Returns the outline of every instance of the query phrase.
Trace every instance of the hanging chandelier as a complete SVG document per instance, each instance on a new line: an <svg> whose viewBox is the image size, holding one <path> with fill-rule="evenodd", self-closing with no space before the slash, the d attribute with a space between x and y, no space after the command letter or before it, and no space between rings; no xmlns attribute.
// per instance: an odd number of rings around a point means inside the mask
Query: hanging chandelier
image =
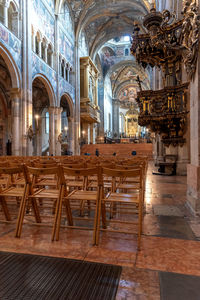
<svg viewBox="0 0 200 300"><path fill-rule="evenodd" d="M141 84L139 80L140 91L137 95L137 100L140 110L138 121L139 125L149 127L153 132L161 134L163 143L167 146L171 144L175 146L184 144L185 140L184 136L186 129L188 109L187 108L187 89L190 82L182 83L182 66L184 65L189 81L193 80L196 70L196 65L199 47L200 19L198 12L198 7L195 0L188 0L183 1L182 20L177 20L175 14L171 14L167 9L162 12L157 11L154 3L150 11L143 19L143 25L146 29L147 33L141 35L139 26L135 23L134 28L131 51L136 58L136 61L145 68L148 66L157 67L162 71L162 77L163 89L155 91L150 90L146 91L141 91Z"/></svg>

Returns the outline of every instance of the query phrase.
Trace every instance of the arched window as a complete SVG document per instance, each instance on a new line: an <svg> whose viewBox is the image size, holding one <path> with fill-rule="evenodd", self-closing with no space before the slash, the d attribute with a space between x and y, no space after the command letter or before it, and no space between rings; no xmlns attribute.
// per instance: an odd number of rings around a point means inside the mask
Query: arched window
<svg viewBox="0 0 200 300"><path fill-rule="evenodd" d="M39 43L38 38L39 37L35 36L35 51L38 56L39 54Z"/></svg>
<svg viewBox="0 0 200 300"><path fill-rule="evenodd" d="M47 63L51 68L52 66L52 60L53 52L52 47L49 43L47 50Z"/></svg>
<svg viewBox="0 0 200 300"><path fill-rule="evenodd" d="M65 73L65 67L64 66L65 64L63 59L61 62L61 75L64 79Z"/></svg>
<svg viewBox="0 0 200 300"><path fill-rule="evenodd" d="M49 134L49 112L46 112L45 115L45 133L48 134Z"/></svg>
<svg viewBox="0 0 200 300"><path fill-rule="evenodd" d="M129 49L125 49L125 56L129 56Z"/></svg>
<svg viewBox="0 0 200 300"><path fill-rule="evenodd" d="M8 29L17 36L18 36L19 23L19 19L18 12L13 2L11 0L8 10Z"/></svg>

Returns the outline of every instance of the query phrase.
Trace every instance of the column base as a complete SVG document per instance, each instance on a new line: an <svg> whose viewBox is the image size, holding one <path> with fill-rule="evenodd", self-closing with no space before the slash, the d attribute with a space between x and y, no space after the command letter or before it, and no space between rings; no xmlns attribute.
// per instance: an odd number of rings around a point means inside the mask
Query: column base
<svg viewBox="0 0 200 300"><path fill-rule="evenodd" d="M193 214L195 215L200 214L200 167L190 164L188 164L187 167L187 205L190 209Z"/></svg>

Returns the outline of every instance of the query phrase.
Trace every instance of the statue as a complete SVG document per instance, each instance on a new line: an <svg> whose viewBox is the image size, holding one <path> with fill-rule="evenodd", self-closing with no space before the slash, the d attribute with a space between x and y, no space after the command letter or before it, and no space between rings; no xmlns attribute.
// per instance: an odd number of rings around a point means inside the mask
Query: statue
<svg viewBox="0 0 200 300"><path fill-rule="evenodd" d="M34 135L35 135L33 130L32 125L30 125L27 132L27 136L29 139L31 141Z"/></svg>

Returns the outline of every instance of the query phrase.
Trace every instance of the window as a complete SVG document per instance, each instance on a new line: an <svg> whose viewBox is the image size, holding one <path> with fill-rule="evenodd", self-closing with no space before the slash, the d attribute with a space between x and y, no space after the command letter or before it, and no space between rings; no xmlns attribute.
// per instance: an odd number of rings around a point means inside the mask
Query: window
<svg viewBox="0 0 200 300"><path fill-rule="evenodd" d="M39 44L37 36L35 36L35 50L37 55L39 55Z"/></svg>
<svg viewBox="0 0 200 300"><path fill-rule="evenodd" d="M125 56L128 56L129 54L129 49L125 49Z"/></svg>
<svg viewBox="0 0 200 300"><path fill-rule="evenodd" d="M112 114L108 113L108 131L111 131L111 115Z"/></svg>
<svg viewBox="0 0 200 300"><path fill-rule="evenodd" d="M130 36L124 36L124 41L126 42L130 42Z"/></svg>
<svg viewBox="0 0 200 300"><path fill-rule="evenodd" d="M48 134L49 134L49 112L46 112L45 115L45 133Z"/></svg>

